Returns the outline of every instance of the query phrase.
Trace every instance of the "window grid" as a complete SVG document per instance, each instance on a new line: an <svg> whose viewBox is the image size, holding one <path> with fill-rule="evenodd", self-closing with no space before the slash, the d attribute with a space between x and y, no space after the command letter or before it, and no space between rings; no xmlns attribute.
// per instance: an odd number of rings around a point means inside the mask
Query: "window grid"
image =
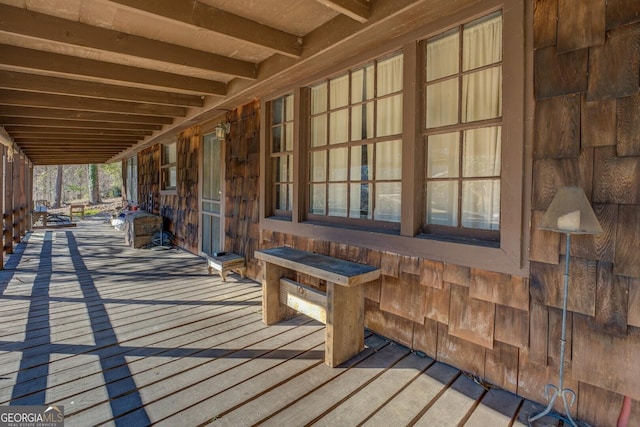
<svg viewBox="0 0 640 427"><path fill-rule="evenodd" d="M294 116L293 111L294 96L290 94L271 101L270 106L271 115L270 120L269 146L270 150L272 193L272 210L275 215L291 216L293 206L293 132Z"/></svg>
<svg viewBox="0 0 640 427"><path fill-rule="evenodd" d="M166 191L176 191L177 185L177 143L174 142L169 144L163 144L161 147L161 164L160 168L161 178L161 190Z"/></svg>
<svg viewBox="0 0 640 427"><path fill-rule="evenodd" d="M442 234L475 237L487 240L499 240L500 214L500 179L502 112L502 100L501 83L502 62L501 41L498 60L489 60L482 65L465 67L465 48L473 43L466 41L464 32L468 27L473 31L474 25L481 26L484 22L499 21L501 26L502 13L498 12L460 26L424 41L425 71L423 75L425 113L423 127L426 163L425 172L425 211L423 219L423 231L430 234ZM467 118L463 113L465 98L465 80L469 86L473 77L492 73L498 73L497 102L497 111L473 117L473 110ZM457 45L457 69L452 73L429 77L429 51L430 43L436 44L452 35L456 35L457 40L450 40ZM455 80L455 106L455 122L441 119L447 114L429 115L434 109L433 99L438 99L437 89ZM495 146L491 154L469 158L465 156L465 149L472 151L474 146L491 145L492 140ZM493 163L493 171L473 170L473 166L466 168L466 163L470 164L475 163ZM474 216L473 208L479 205L489 205L488 212L492 217L486 218L486 211ZM441 101L443 111L450 111L450 104ZM481 200L490 193L491 201ZM442 167L443 161L450 164ZM477 193L475 201L472 193ZM448 143L441 143L448 138ZM440 163L440 171L436 166Z"/></svg>
<svg viewBox="0 0 640 427"><path fill-rule="evenodd" d="M398 81L391 90L381 91L379 63L396 60L402 65L402 54L396 54L351 70L311 87L311 123L309 185L310 196L309 217L314 218L342 218L348 222L387 221L395 224L400 222L401 151L402 113L395 110L396 117L382 114L379 106L385 102L402 104L402 68L399 69ZM396 170L390 172L384 162L394 162L381 155L381 151L396 157ZM383 203L383 195L388 199L392 195L390 203ZM340 90L339 85L349 82Z"/></svg>

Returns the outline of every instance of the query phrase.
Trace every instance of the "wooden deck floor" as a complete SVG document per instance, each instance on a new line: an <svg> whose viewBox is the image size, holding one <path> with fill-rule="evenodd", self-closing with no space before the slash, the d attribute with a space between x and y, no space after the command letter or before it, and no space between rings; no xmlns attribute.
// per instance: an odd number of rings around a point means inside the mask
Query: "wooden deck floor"
<svg viewBox="0 0 640 427"><path fill-rule="evenodd" d="M232 274L224 284L217 275L208 276L205 260L182 251L133 250L125 246L123 236L103 222L87 220L74 229L40 230L27 236L28 243L20 245L6 261L6 269L0 272L0 405L64 405L66 426L110 425L137 426L154 424L168 426L222 425L325 426L506 426L526 424L527 415L541 408L501 390L483 388L460 371L369 333L365 351L340 367L332 369L323 364L324 326L303 316L267 328L261 321L261 290L259 284Z"/></svg>

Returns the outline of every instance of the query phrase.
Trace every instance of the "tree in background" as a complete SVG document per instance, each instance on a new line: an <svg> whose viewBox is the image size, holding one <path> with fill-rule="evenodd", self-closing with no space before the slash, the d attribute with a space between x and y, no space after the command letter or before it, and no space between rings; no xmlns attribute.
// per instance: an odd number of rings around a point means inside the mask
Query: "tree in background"
<svg viewBox="0 0 640 427"><path fill-rule="evenodd" d="M56 183L58 176L62 176L62 184L60 202L61 207L68 203L87 203L89 199L88 170L87 165L64 165L62 175L58 174L59 166L34 166L33 171L34 186L33 191L33 200L39 200L43 199L52 202L56 200ZM122 189L121 162L98 165L98 171L100 195L100 199L120 197Z"/></svg>
<svg viewBox="0 0 640 427"><path fill-rule="evenodd" d="M91 205L101 203L98 171L98 165L94 164L89 164L87 167L89 202Z"/></svg>
<svg viewBox="0 0 640 427"><path fill-rule="evenodd" d="M56 178L55 191L54 202L52 206L53 208L57 208L61 207L62 199L63 176L63 166L58 164L57 169L57 174Z"/></svg>

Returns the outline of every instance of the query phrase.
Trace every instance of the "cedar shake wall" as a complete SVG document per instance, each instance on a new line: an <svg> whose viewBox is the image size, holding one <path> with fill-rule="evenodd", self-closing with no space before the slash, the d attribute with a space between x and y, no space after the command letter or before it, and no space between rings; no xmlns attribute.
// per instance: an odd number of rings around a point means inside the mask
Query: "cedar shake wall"
<svg viewBox="0 0 640 427"><path fill-rule="evenodd" d="M578 417L598 426L615 425L623 394L633 397L634 417L630 425L640 424L640 384L637 379L640 372L640 230L640 2L629 0L584 0L578 9L573 0L537 0L535 4L534 29L535 120L531 244L531 279L530 347L521 353L520 394L536 398L536 391L547 381L530 381L526 378L550 374L549 380L557 379L565 239L557 233L536 230L558 187L577 185L584 189L604 230L599 236L573 236L571 250L567 356L564 363L569 384L578 394Z"/></svg>
<svg viewBox="0 0 640 427"><path fill-rule="evenodd" d="M198 226L199 222L198 197L199 188L198 183L199 160L198 155L200 144L200 130L198 126L187 130L180 134L177 141L177 186L175 194L160 194L160 187L159 183L160 175L161 145L157 144L138 153L138 197L140 209L163 216L165 229L174 234L174 244L193 253L198 253Z"/></svg>
<svg viewBox="0 0 640 427"><path fill-rule="evenodd" d="M243 255L247 258L247 276L259 278L259 271L258 262L253 257L253 252L258 249L260 236L259 223L260 136L259 132L260 114L260 101L255 101L229 113L227 118L231 124L231 130L225 141L225 150L224 157L226 161L225 168L225 250Z"/></svg>

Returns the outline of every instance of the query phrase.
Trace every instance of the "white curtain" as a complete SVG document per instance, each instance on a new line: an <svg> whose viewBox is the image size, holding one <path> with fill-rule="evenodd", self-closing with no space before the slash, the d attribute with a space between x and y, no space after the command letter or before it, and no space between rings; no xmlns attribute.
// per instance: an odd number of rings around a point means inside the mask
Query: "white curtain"
<svg viewBox="0 0 640 427"><path fill-rule="evenodd" d="M377 101L376 137L399 134L402 132L403 100L401 91L403 87L403 55L397 55L379 62L377 70L377 96L380 97L395 93L399 94L382 98Z"/></svg>
<svg viewBox="0 0 640 427"><path fill-rule="evenodd" d="M502 16L499 12L472 22L463 27L462 42L462 64L458 63L460 32L455 30L426 41L426 82L438 79L445 79L426 86L426 126L432 128L457 124L459 110L462 124L502 117ZM462 181L461 226L484 229L499 229L500 203L501 125L480 127L464 131L428 137L427 164L427 178L459 178L458 159L459 151L452 148L462 139ZM456 181L430 181L427 186L427 223L457 226L458 207L457 202L459 187ZM462 78L462 93L458 94L459 78Z"/></svg>

